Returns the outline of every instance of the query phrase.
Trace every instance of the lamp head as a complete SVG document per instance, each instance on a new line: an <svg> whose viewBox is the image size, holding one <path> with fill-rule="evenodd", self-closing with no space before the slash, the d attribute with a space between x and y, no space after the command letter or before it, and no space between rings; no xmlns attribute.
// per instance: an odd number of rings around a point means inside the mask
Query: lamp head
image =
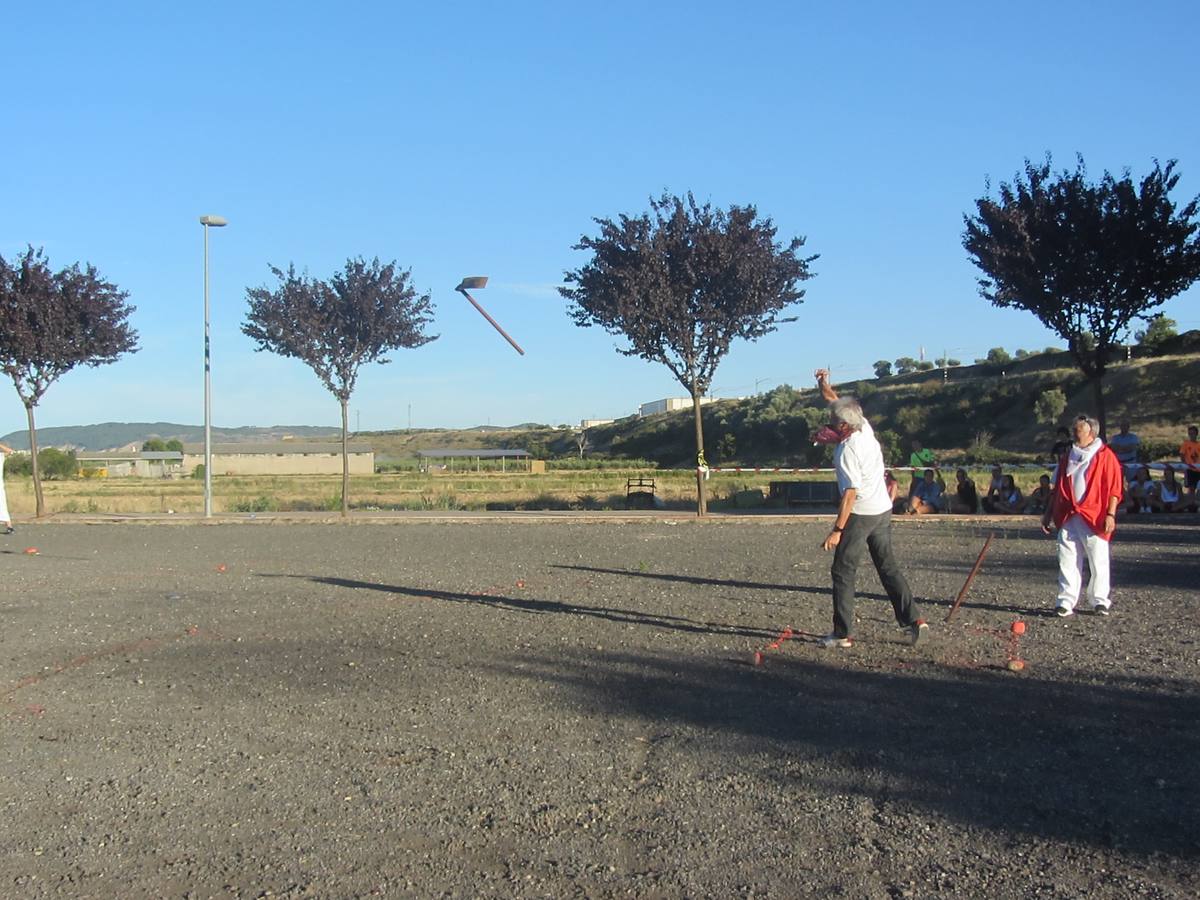
<svg viewBox="0 0 1200 900"><path fill-rule="evenodd" d="M486 287L488 277L484 276L469 276L463 278L459 285L454 289L458 291L464 291L470 289L482 289Z"/></svg>
<svg viewBox="0 0 1200 900"><path fill-rule="evenodd" d="M212 215L204 215L199 218L199 220L202 225L215 227L222 227L227 225L227 220L223 217Z"/></svg>

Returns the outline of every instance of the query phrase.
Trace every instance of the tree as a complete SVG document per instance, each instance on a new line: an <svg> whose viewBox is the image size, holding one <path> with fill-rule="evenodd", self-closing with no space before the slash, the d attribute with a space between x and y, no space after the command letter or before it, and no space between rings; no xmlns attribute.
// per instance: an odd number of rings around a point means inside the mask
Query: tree
<svg viewBox="0 0 1200 900"><path fill-rule="evenodd" d="M152 438L144 441L142 448L142 452L163 452L167 450L167 444L161 438Z"/></svg>
<svg viewBox="0 0 1200 900"><path fill-rule="evenodd" d="M1135 333L1135 338L1142 347L1152 354L1159 352L1163 343L1167 340L1177 336L1177 322L1161 313L1150 318L1146 329Z"/></svg>
<svg viewBox="0 0 1200 900"><path fill-rule="evenodd" d="M590 448L590 443L588 437L586 428L581 428L574 436L579 455L579 459L583 460L585 451Z"/></svg>
<svg viewBox="0 0 1200 900"><path fill-rule="evenodd" d="M432 320L432 305L429 293L420 294L410 285L411 270L398 270L394 261L382 265L377 258L368 263L361 258L352 258L326 282L297 274L291 264L286 272L270 267L279 284L274 290L266 287L247 289L249 308L241 330L263 350L301 360L314 371L323 385L338 399L341 407L343 460L341 510L343 517L349 510L348 405L362 364L390 362L384 355L397 349L419 347L437 338L423 332Z"/></svg>
<svg viewBox="0 0 1200 900"><path fill-rule="evenodd" d="M1000 347L996 347L989 350L986 357L986 362L990 364L995 364L1002 365L1007 364L1012 361L1012 358L1004 348Z"/></svg>
<svg viewBox="0 0 1200 900"><path fill-rule="evenodd" d="M594 220L599 227L598 236L583 236L573 249L591 252L591 259L580 268L564 273L565 286L559 292L570 303L569 313L579 327L597 325L630 341L619 352L664 364L692 397L697 455L697 515L706 515L704 442L700 399L707 393L716 369L735 339L755 340L775 330L780 311L804 298L799 283L813 276L808 266L818 257L799 257L805 238L776 242L776 227L770 218L759 219L756 207L731 205L727 210L698 205L690 192L684 199L664 193L659 199L650 198L651 211L636 216Z"/></svg>
<svg viewBox="0 0 1200 900"><path fill-rule="evenodd" d="M879 360L874 363L874 373L876 378L880 379L888 377L892 374L892 365L890 361L884 360Z"/></svg>
<svg viewBox="0 0 1200 900"><path fill-rule="evenodd" d="M1052 174L1050 156L1041 166L1028 161L1011 183L1002 183L996 197L987 196L976 200L977 215L964 215L963 246L984 277L978 280L981 295L997 306L1025 309L1067 341L1069 352L1092 386L1102 435L1106 426L1102 379L1133 319L1145 319L1151 310L1189 287L1200 275L1200 239L1196 217L1200 197L1177 208L1170 196L1179 179L1174 160L1155 168L1137 184L1127 171L1118 179L1106 172L1098 183L1089 182L1083 158L1079 156L1075 170ZM1082 341L1083 332L1090 332L1094 343L1089 350Z"/></svg>
<svg viewBox="0 0 1200 900"><path fill-rule="evenodd" d="M177 438L166 441L165 446L166 451L178 452L183 453L183 443Z"/></svg>
<svg viewBox="0 0 1200 900"><path fill-rule="evenodd" d="M916 369L919 372L931 371L935 368L934 363L927 360L917 362Z"/></svg>
<svg viewBox="0 0 1200 900"><path fill-rule="evenodd" d="M46 514L40 474L34 410L51 384L78 365L97 366L114 362L123 354L136 351L137 334L126 321L135 308L126 303L128 294L101 277L94 266L76 264L53 273L42 251L31 246L11 264L0 255L0 368L11 378L27 414L37 517Z"/></svg>
<svg viewBox="0 0 1200 900"><path fill-rule="evenodd" d="M1013 358L1017 360L1022 360L1030 356L1030 352L1022 348L1018 348L1014 353Z"/></svg>
<svg viewBox="0 0 1200 900"><path fill-rule="evenodd" d="M909 357L900 357L895 362L895 370L897 375L904 375L916 371L917 367L917 359Z"/></svg>
<svg viewBox="0 0 1200 900"><path fill-rule="evenodd" d="M1066 407L1067 399L1063 391L1059 388L1054 388L1042 392L1035 402L1035 414L1038 422L1051 425L1058 421Z"/></svg>

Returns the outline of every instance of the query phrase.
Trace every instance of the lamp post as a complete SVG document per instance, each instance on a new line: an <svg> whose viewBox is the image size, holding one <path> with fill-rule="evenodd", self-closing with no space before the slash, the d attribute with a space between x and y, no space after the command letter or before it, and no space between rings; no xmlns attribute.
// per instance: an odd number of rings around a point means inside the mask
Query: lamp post
<svg viewBox="0 0 1200 900"><path fill-rule="evenodd" d="M209 227L222 227L228 224L224 218L213 215L203 215L199 220L204 230L204 514L207 519L212 515L211 462L211 375L210 352L210 319L208 247L208 235Z"/></svg>

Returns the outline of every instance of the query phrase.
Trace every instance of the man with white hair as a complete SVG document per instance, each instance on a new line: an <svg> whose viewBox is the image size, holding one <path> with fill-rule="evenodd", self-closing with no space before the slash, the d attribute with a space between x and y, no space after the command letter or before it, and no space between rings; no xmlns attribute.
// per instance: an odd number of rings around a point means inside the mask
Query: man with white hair
<svg viewBox="0 0 1200 900"><path fill-rule="evenodd" d="M1086 596L1093 612L1107 617L1111 606L1110 589L1110 541L1115 530L1116 512L1123 495L1123 476L1121 464L1116 455L1099 437L1099 423L1092 417L1081 413L1073 422L1073 444L1059 459L1054 476L1055 483L1050 503L1041 521L1043 533L1050 534L1052 525L1058 529L1059 590L1055 610L1059 617L1072 616L1079 601L1083 579L1085 559L1091 574Z"/></svg>
<svg viewBox="0 0 1200 900"><path fill-rule="evenodd" d="M835 443L834 462L841 498L833 529L823 543L823 549L835 551L831 570L833 586L833 631L820 642L826 648L848 648L853 646L853 632L856 575L865 549L869 552L882 583L892 603L896 620L907 631L912 644L918 643L927 631L927 624L919 618L910 588L894 556L891 540L892 502L885 484L882 450L857 401L852 398L839 398L828 380L828 370L816 371L818 387L830 405L830 425L822 431L829 443Z"/></svg>

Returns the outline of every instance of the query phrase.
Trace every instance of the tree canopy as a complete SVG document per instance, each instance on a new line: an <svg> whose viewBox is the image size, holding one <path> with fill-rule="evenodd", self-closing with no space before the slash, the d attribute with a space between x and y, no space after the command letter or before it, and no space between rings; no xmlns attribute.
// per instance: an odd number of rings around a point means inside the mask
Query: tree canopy
<svg viewBox="0 0 1200 900"><path fill-rule="evenodd" d="M434 316L430 294L419 294L411 284L411 270L399 270L395 262L381 263L377 258L369 262L354 257L326 281L297 274L293 264L285 271L271 266L278 286L247 289L248 311L241 330L257 344L256 348L303 361L314 371L323 385L340 401L342 416L343 470L342 513L348 513L348 406L361 366L368 363L388 363L387 354L397 349L419 347L437 338L424 332Z"/></svg>
<svg viewBox="0 0 1200 900"><path fill-rule="evenodd" d="M1155 160L1154 169L1137 183L1127 171L1117 178L1106 171L1097 182L1090 181L1081 156L1074 169L1053 173L1049 155L1041 165L1027 161L1011 182L1002 183L996 193L976 200L976 214L964 216L963 246L983 275L978 281L980 294L997 306L1025 309L1066 340L1072 356L1093 385L1097 415L1105 426L1102 377L1134 320L1147 318L1151 310L1189 287L1200 275L1200 239L1197 235L1197 198L1178 207L1170 195L1180 179L1173 160L1162 166Z"/></svg>
<svg viewBox="0 0 1200 900"><path fill-rule="evenodd" d="M127 321L135 309L126 302L128 294L100 276L95 266L75 264L53 273L42 250L30 247L11 263L0 256L0 368L11 378L27 413L37 516L45 513L39 468L34 410L51 384L77 366L97 366L115 362L122 354L137 351L137 334Z"/></svg>
<svg viewBox="0 0 1200 900"><path fill-rule="evenodd" d="M703 429L698 400L709 390L715 371L735 339L755 340L777 329L779 312L804 298L800 284L812 276L809 266L818 257L798 255L806 239L776 240L777 229L770 218L760 218L755 207L732 205L726 210L698 204L691 192L680 198L664 192L660 198L650 198L650 211L635 216L621 215L616 220L597 218L598 235L582 237L573 249L591 252L591 259L578 269L566 272L560 293L569 303L569 313L579 327L598 326L630 342L618 352L664 364L694 399L698 461L704 462ZM698 512L705 513L703 481L698 479Z"/></svg>

